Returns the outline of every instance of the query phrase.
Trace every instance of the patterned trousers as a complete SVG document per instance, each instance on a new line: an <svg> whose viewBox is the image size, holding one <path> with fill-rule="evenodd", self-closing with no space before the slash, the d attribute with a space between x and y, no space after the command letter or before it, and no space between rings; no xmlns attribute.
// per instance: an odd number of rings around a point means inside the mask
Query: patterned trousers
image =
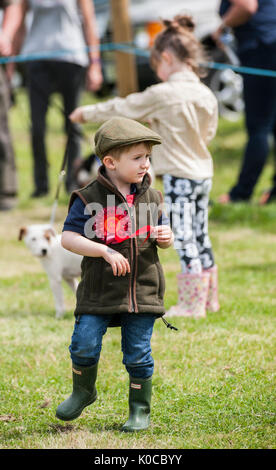
<svg viewBox="0 0 276 470"><path fill-rule="evenodd" d="M178 178L171 175L164 175L163 179L165 198L165 202L170 218L171 227L173 231L175 239L175 247L178 253L180 260L182 273L200 273L202 270L210 268L215 265L211 242L208 233L208 209L209 195L212 185L212 179L194 180L183 178Z"/></svg>

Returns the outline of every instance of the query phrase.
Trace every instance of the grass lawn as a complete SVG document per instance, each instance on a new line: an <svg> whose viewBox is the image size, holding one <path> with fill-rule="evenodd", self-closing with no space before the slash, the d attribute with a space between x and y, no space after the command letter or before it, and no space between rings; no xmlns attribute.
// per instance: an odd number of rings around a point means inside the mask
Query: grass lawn
<svg viewBox="0 0 276 470"><path fill-rule="evenodd" d="M52 295L47 278L38 261L31 256L23 243L17 239L20 227L32 223L48 223L65 145L60 114L52 107L49 113L47 141L50 161L51 195L36 201L28 199L32 189L30 138L28 131L29 119L25 93L20 92L10 114L17 160L19 183L19 205L13 212L1 213L0 236L0 285L1 293L0 316L1 339L0 360L0 449L7 449L235 449L275 449L275 336L276 290L276 204L259 208L257 201L263 189L269 186L272 169L272 158L267 166L256 189L252 203L223 207L216 203L217 197L235 181L245 140L243 121L233 123L221 120L217 135L211 146L215 167L212 195L213 204L210 208L210 233L219 270L220 312L210 314L204 319L177 318L171 321L180 329L176 332L168 330L160 319L156 323L152 341L155 370L153 380L152 423L149 430L136 434L122 434L119 428L128 416L128 377L123 365L120 347L120 332L118 328L109 329L104 338L97 385L99 397L95 404L87 408L77 420L67 424L55 419L55 408L71 391L71 365L68 351L74 320L72 312L75 304L73 295L65 285L67 312L63 319L56 321ZM159 251L166 275L166 308L177 301L176 276L179 270L179 262L174 249ZM68 196L62 191L56 217L56 229L61 230L67 210ZM88 124L85 128L87 136L91 136L97 127ZM89 152L89 144L84 144L84 156ZM92 100L84 95L84 103Z"/></svg>

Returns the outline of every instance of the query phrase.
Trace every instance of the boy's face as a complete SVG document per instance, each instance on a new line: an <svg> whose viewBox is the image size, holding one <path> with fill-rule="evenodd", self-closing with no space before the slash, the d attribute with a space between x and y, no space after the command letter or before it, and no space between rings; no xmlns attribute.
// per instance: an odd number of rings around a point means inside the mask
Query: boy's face
<svg viewBox="0 0 276 470"><path fill-rule="evenodd" d="M117 183L127 184L134 183L140 183L143 179L150 166L150 149L144 143L140 143L131 147L127 151L122 150L121 156L117 158L111 157L108 158L112 158L112 169L109 165L105 165L110 169L113 170L112 176L116 177Z"/></svg>

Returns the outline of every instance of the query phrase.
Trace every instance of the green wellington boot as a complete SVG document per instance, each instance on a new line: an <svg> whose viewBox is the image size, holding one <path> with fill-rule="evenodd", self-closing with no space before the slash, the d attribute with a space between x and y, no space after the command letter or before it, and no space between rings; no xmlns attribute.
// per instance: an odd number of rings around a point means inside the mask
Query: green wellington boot
<svg viewBox="0 0 276 470"><path fill-rule="evenodd" d="M79 366L72 364L73 390L71 395L63 402L57 407L56 413L56 417L62 420L67 421L73 420L77 418L82 412L85 407L91 404L95 401L97 397L97 393L95 385L97 374L98 363L89 367L85 367Z"/></svg>
<svg viewBox="0 0 276 470"><path fill-rule="evenodd" d="M148 428L150 423L150 409L152 386L152 378L143 379L131 378L130 376L129 397L129 418L127 422L122 426L121 430L125 432L131 432L136 431L143 430Z"/></svg>

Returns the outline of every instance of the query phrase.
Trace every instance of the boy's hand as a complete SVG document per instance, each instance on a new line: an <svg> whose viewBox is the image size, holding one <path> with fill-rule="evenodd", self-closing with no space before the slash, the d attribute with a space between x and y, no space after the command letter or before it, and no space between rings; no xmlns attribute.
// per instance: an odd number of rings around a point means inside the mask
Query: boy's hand
<svg viewBox="0 0 276 470"><path fill-rule="evenodd" d="M85 122L83 118L82 109L82 107L78 107L69 115L69 118L72 122L77 123L83 123Z"/></svg>
<svg viewBox="0 0 276 470"><path fill-rule="evenodd" d="M113 271L114 276L125 276L127 272L130 273L130 266L128 261L125 257L115 250L109 247L107 247L102 256L111 266Z"/></svg>
<svg viewBox="0 0 276 470"><path fill-rule="evenodd" d="M173 234L171 229L170 226L166 225L158 225L160 226L155 226L154 229L153 233L156 239L157 244L162 248L164 248L168 247L172 244L173 240Z"/></svg>

